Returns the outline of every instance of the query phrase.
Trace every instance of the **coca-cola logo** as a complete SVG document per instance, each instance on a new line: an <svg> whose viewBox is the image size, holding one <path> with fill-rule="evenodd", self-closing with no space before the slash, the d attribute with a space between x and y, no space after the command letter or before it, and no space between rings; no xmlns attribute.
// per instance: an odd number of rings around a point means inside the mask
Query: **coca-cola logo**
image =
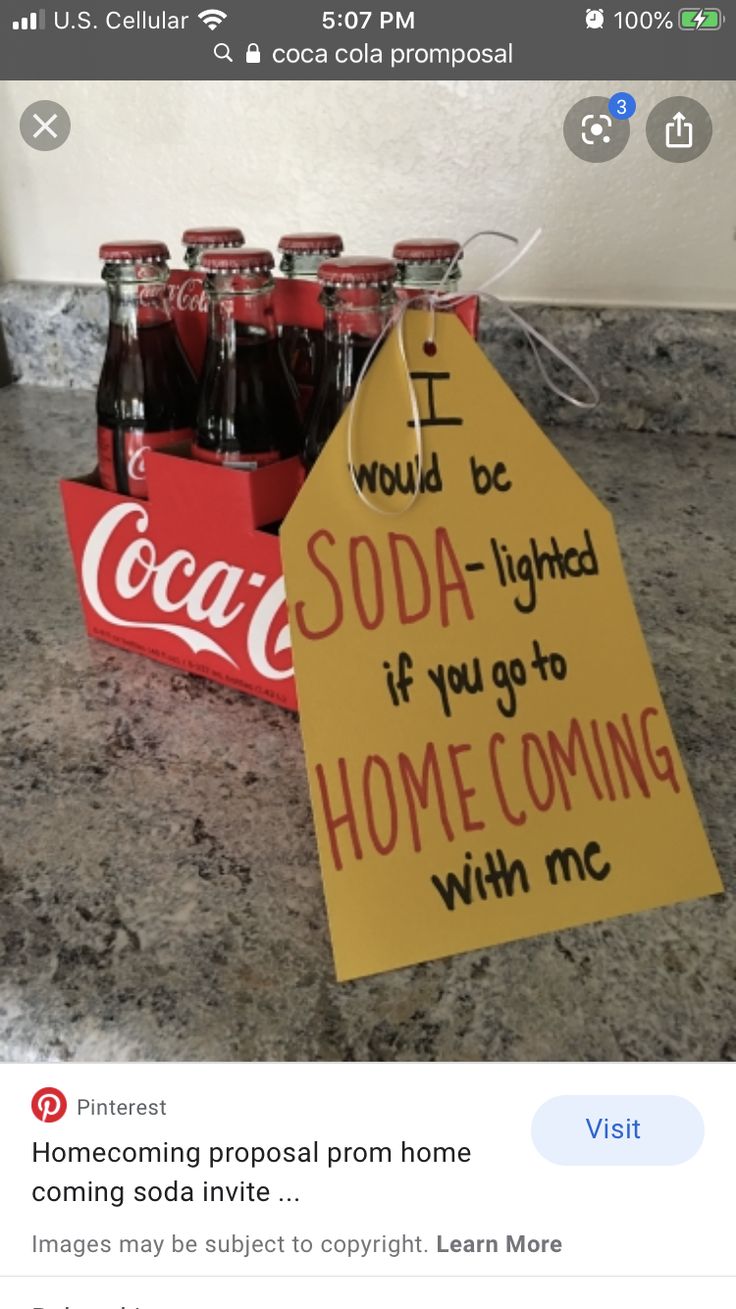
<svg viewBox="0 0 736 1309"><path fill-rule="evenodd" d="M97 618L114 627L167 633L179 639L191 652L214 654L236 668L240 665L230 650L201 628L205 626L220 632L231 627L246 615L251 597L242 600L245 586L260 593L253 610L246 619L245 651L254 670L265 679L281 682L293 675L292 663L283 657L292 647L286 612L284 578L279 576L266 587L268 577L218 559L202 567L191 550L177 549L161 556L148 532L150 512L139 501L115 505L96 523L87 540L81 562L81 577L84 593ZM180 613L186 621L178 622L151 620L151 610L162 616Z"/></svg>
<svg viewBox="0 0 736 1309"><path fill-rule="evenodd" d="M177 285L169 283L169 296L172 309L178 312L206 312L207 302L202 279L197 277L187 278Z"/></svg>
<svg viewBox="0 0 736 1309"><path fill-rule="evenodd" d="M127 465L127 473L130 481L141 480L145 479L145 457L150 447L142 446L132 452Z"/></svg>

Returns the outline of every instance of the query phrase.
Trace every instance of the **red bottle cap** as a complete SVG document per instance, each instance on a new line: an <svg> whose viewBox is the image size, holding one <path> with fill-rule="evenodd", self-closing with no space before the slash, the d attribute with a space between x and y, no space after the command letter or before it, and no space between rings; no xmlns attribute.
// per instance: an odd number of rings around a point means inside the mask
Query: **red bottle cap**
<svg viewBox="0 0 736 1309"><path fill-rule="evenodd" d="M317 270L320 283L327 285L354 286L374 286L394 281L397 275L397 266L392 259L377 257L354 257L347 256L324 261Z"/></svg>
<svg viewBox="0 0 736 1309"><path fill-rule="evenodd" d="M399 241L394 245L393 256L396 260L414 262L433 262L452 261L459 252L462 259L462 253L460 243L456 240L440 238L412 238Z"/></svg>
<svg viewBox="0 0 736 1309"><path fill-rule="evenodd" d="M280 252L297 254L322 253L326 255L340 255L344 247L343 240L338 234L326 232L325 233L311 232L287 234L280 238L278 248Z"/></svg>
<svg viewBox="0 0 736 1309"><path fill-rule="evenodd" d="M142 261L159 258L167 259L171 256L168 247L164 242L152 240L134 240L128 241L105 242L99 247L99 258L106 262L129 262Z"/></svg>
<svg viewBox="0 0 736 1309"><path fill-rule="evenodd" d="M244 245L245 237L240 228L234 227L192 227L185 229L181 239L186 246L217 247L231 245Z"/></svg>
<svg viewBox="0 0 736 1309"><path fill-rule="evenodd" d="M201 266L205 271L216 272L268 272L274 268L274 258L272 253L265 248L247 247L240 248L213 250L207 251L202 255Z"/></svg>

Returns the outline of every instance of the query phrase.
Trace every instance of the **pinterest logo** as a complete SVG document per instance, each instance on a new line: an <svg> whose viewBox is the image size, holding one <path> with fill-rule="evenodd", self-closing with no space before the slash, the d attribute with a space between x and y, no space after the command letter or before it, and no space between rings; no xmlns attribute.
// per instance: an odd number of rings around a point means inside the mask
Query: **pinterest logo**
<svg viewBox="0 0 736 1309"><path fill-rule="evenodd" d="M45 1087L35 1093L31 1106L34 1114L41 1122L52 1123L57 1121L63 1117L67 1109L67 1099L61 1091L52 1087Z"/></svg>

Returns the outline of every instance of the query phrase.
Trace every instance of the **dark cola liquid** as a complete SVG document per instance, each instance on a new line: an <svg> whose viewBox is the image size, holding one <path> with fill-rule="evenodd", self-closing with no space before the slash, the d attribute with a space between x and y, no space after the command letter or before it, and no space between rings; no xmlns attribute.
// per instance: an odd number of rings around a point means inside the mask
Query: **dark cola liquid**
<svg viewBox="0 0 736 1309"><path fill-rule="evenodd" d="M281 339L282 349L287 366L300 392L313 390L320 374L324 352L324 333L317 329L286 324L282 329Z"/></svg>
<svg viewBox="0 0 736 1309"><path fill-rule="evenodd" d="M372 339L352 336L325 342L323 365L306 423L305 460L307 467L311 467L317 458L352 397L363 368L375 343Z"/></svg>
<svg viewBox="0 0 736 1309"><path fill-rule="evenodd" d="M192 427L196 408L196 381L181 346L173 322L167 321L156 324L138 326L137 336L132 336L120 325L110 324L108 346L97 393L97 411L100 424L109 427L128 422L152 432Z"/></svg>
<svg viewBox="0 0 736 1309"><path fill-rule="evenodd" d="M97 393L98 427L112 448L99 451L104 486L127 494L145 494L145 485L130 485L142 481L141 476L131 475L130 455L148 433L157 439L151 442L151 448L166 448L165 433L172 433L172 444L180 445L184 439L191 437L196 409L196 382L171 321L138 325L136 335L114 322L109 328L108 345Z"/></svg>
<svg viewBox="0 0 736 1309"><path fill-rule="evenodd" d="M257 466L300 453L302 434L294 385L288 373L278 340L255 332L252 327L236 326L236 347L234 357L221 342L211 336L208 341L194 450L194 455L216 462Z"/></svg>

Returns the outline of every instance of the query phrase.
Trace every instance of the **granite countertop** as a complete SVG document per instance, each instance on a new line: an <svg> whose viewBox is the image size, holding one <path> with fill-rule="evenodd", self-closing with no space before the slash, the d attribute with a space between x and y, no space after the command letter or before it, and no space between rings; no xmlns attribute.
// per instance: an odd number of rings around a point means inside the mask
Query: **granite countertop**
<svg viewBox="0 0 736 1309"><path fill-rule="evenodd" d="M339 986L334 979L298 726L293 715L85 638L56 480L87 471L92 462L93 400L88 393L13 387L0 392L3 623L1 672L3 865L0 871L0 1058L7 1060L488 1059L525 1060L736 1060L736 914L733 821L736 654L736 583L734 442L713 436L626 435L559 428L552 433L561 450L615 512L628 574L674 728L729 894L495 948Z"/></svg>

